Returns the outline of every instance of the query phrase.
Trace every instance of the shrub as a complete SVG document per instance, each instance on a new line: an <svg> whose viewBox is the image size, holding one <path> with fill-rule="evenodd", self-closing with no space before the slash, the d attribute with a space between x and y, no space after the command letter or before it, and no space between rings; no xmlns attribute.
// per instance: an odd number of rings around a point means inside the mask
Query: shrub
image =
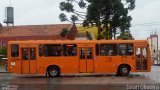
<svg viewBox="0 0 160 90"><path fill-rule="evenodd" d="M7 57L7 49L8 48L4 47L0 49L0 54L3 55L5 56L3 57Z"/></svg>
<svg viewBox="0 0 160 90"><path fill-rule="evenodd" d="M68 29L64 28L63 28L60 34L61 37L65 37L69 31Z"/></svg>

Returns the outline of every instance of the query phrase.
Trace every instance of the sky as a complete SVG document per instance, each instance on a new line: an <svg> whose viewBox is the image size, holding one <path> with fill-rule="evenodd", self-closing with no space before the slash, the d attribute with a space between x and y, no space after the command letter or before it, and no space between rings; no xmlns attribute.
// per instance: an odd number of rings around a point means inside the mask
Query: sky
<svg viewBox="0 0 160 90"><path fill-rule="evenodd" d="M15 25L29 25L48 24L57 24L64 23L64 22L60 22L59 18L58 17L61 12L59 8L59 3L65 0L11 0L11 6L14 7L14 17ZM136 0L136 6L134 10L128 13L133 17L131 24L132 24L132 27L130 29L131 33L135 39L145 39L150 36L151 33L157 31L157 34L160 34L160 0ZM5 17L4 10L5 12L5 7L10 5L9 0L0 0L0 23L2 23L4 25L3 21Z"/></svg>

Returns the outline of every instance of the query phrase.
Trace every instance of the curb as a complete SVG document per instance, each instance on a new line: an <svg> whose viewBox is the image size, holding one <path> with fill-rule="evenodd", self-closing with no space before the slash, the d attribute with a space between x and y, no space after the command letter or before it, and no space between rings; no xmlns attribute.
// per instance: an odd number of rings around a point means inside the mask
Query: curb
<svg viewBox="0 0 160 90"><path fill-rule="evenodd" d="M4 70L0 70L0 73L10 73L8 71Z"/></svg>
<svg viewBox="0 0 160 90"><path fill-rule="evenodd" d="M10 73L4 69L1 68L0 71L0 73Z"/></svg>

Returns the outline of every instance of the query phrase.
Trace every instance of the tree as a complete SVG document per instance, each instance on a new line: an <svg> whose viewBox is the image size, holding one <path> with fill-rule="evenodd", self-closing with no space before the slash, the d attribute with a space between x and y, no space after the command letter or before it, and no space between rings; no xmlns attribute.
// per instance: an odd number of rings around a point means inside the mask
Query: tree
<svg viewBox="0 0 160 90"><path fill-rule="evenodd" d="M135 0L66 0L66 2L61 2L60 5L60 9L69 13L74 13L76 16L81 18L84 19L83 22L83 26L87 26L92 25L90 26L96 25L98 29L98 35L100 35L102 30L105 29L106 31L106 39L112 39L113 35L115 39L115 37L117 33L118 30L120 30L120 32L123 32L130 29L128 28L131 26L130 21L132 20L131 16L128 16L128 13L129 11L134 9L135 7ZM75 9L73 4L74 2L78 4L79 7L83 9L87 9L87 12L80 12ZM75 23L75 21L76 20L79 20L77 19L74 19L74 21L73 21L71 21ZM59 18L63 20L66 18ZM108 23L109 25L111 27L108 27ZM62 12L60 15L63 14ZM69 21L67 18L66 21L68 20ZM103 28L102 26L103 24Z"/></svg>
<svg viewBox="0 0 160 90"><path fill-rule="evenodd" d="M88 40L93 40L93 38L90 32L86 31L86 36Z"/></svg>
<svg viewBox="0 0 160 90"><path fill-rule="evenodd" d="M128 40L134 40L133 36L129 33L131 32L129 32L125 31L127 32L122 32L117 38L117 39Z"/></svg>
<svg viewBox="0 0 160 90"><path fill-rule="evenodd" d="M79 7L83 9L86 8L86 2L85 4L84 0L78 0L80 1L72 0L65 0L67 1L60 2L60 6L59 6L61 11L64 11L69 13L73 13L73 15L71 15L70 19L70 21L64 13L62 13L59 15L59 19L62 21L68 21L74 23L80 19L78 18L85 19L86 12L82 12L78 11L75 9L74 8L73 2L74 3L76 3Z"/></svg>
<svg viewBox="0 0 160 90"><path fill-rule="evenodd" d="M63 28L60 34L61 37L65 37L69 31L67 30L69 29Z"/></svg>
<svg viewBox="0 0 160 90"><path fill-rule="evenodd" d="M135 6L135 0L87 0L90 4L88 5L87 18L86 20L92 23L95 23L98 28L99 28L99 33L101 30L101 25L104 25L104 27L103 27L106 31L106 39L112 39L113 35L112 37L113 33L115 38L115 35L120 28L120 32L124 32L125 30L129 30L130 25L130 21L132 20L131 16L128 16L128 11L133 10ZM109 28L108 26L109 23Z"/></svg>

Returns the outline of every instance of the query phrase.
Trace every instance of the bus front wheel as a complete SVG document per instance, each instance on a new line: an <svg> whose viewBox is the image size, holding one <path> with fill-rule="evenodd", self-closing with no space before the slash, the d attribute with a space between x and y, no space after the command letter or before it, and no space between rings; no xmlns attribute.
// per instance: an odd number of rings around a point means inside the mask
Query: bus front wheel
<svg viewBox="0 0 160 90"><path fill-rule="evenodd" d="M123 66L120 66L118 74L121 76L128 76L130 71L129 67L125 65L121 65Z"/></svg>
<svg viewBox="0 0 160 90"><path fill-rule="evenodd" d="M49 67L47 71L50 78L51 77L56 77L60 75L60 71L58 67L54 66L50 66L52 67Z"/></svg>

